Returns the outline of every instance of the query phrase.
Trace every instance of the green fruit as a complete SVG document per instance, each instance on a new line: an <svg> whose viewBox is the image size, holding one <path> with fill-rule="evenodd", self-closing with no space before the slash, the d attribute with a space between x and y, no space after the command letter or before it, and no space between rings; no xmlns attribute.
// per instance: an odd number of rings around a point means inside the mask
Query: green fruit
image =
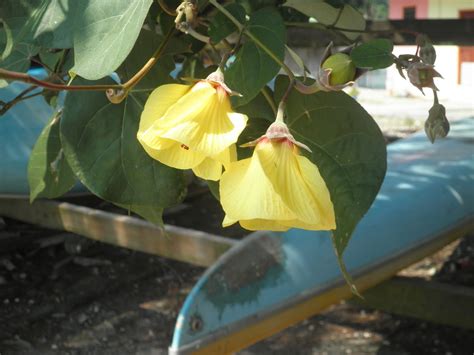
<svg viewBox="0 0 474 355"><path fill-rule="evenodd" d="M350 81L354 80L356 68L351 59L349 55L342 53L337 53L327 58L322 65L322 68L327 69L332 69L329 79L330 85L339 85L344 84Z"/></svg>

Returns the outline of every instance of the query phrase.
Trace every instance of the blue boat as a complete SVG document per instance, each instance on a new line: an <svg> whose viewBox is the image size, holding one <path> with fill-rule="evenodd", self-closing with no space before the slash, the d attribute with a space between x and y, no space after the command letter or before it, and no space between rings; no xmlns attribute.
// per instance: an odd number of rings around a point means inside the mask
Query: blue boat
<svg viewBox="0 0 474 355"><path fill-rule="evenodd" d="M227 354L246 347L314 314L343 299L351 297L351 292L341 276L328 233L298 230L281 233L258 232L249 236L232 248L208 269L189 294L178 317L170 350L170 354ZM344 259L359 291L363 291L389 278L401 269L430 254L474 228L474 119L466 119L453 124L448 138L438 141L433 146L422 133L392 144L388 148L388 171L382 187L372 207L359 224L345 252Z"/></svg>

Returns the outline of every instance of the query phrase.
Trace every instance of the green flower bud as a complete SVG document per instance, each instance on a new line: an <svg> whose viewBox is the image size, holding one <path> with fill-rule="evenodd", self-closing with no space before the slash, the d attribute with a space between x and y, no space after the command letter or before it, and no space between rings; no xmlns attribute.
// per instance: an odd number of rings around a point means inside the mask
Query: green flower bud
<svg viewBox="0 0 474 355"><path fill-rule="evenodd" d="M354 80L356 72L356 68L351 59L349 55L342 53L337 53L330 56L323 62L322 67L324 69L332 69L331 73L329 77L329 85L341 85Z"/></svg>

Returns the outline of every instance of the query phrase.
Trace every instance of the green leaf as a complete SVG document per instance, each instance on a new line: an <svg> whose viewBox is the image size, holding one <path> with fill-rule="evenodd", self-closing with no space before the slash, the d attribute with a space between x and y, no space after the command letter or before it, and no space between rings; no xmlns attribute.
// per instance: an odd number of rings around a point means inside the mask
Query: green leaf
<svg viewBox="0 0 474 355"><path fill-rule="evenodd" d="M232 90L242 93L243 97L236 100L236 105L238 106L246 103L253 99L258 93L280 70L280 66L264 51L252 41L248 40L239 51L234 62L233 62L225 73L226 82ZM285 38L286 36L284 23L277 11L270 8L266 8L253 13L250 18L247 28L257 39L268 47L280 60L284 61L285 45Z"/></svg>
<svg viewBox="0 0 474 355"><path fill-rule="evenodd" d="M35 56L38 52L38 47L37 47L22 43L15 46L11 54L4 60L0 62L0 67L8 70L22 72L26 72L30 68L31 62L31 58Z"/></svg>
<svg viewBox="0 0 474 355"><path fill-rule="evenodd" d="M219 42L234 32L238 30L234 23L228 19L225 15L220 12L218 12L212 19L209 26L208 34L211 39L212 43L217 43ZM226 6L225 7L242 25L245 21L245 10L240 4L233 3Z"/></svg>
<svg viewBox="0 0 474 355"><path fill-rule="evenodd" d="M353 99L343 92L321 92L309 95L304 95L294 90L289 95L287 106L287 122L291 132L297 140L309 146L312 151L310 158L318 167L328 187L335 209L337 228L334 232L334 243L338 254L342 255L354 229L359 221L368 210L375 198L383 181L386 169L386 149L384 137L372 117ZM276 86L276 97L280 99L288 85L288 80L279 76Z"/></svg>
<svg viewBox="0 0 474 355"><path fill-rule="evenodd" d="M260 93L247 104L237 107L237 112L245 114L250 118L244 130L239 137L237 144L237 151L239 159L244 159L250 157L253 151L252 149L244 147L240 147L241 145L255 140L264 135L269 126L276 118L276 114L262 93ZM273 96L271 91L267 88L269 96Z"/></svg>
<svg viewBox="0 0 474 355"><path fill-rule="evenodd" d="M100 181L106 175L113 172L113 166L101 172L96 173L92 170L83 174L90 179L96 188L93 192L111 201L118 206L141 216L151 222L159 225L163 224L162 217L163 207L174 203L184 197L185 190L183 177L181 172L167 167L151 159L146 155L136 139L136 132L138 128L138 119L143 109L143 102L147 94L158 86L172 81L169 73L175 66L171 54L181 51L186 51L188 47L172 40L167 47L166 55L159 59L145 78L136 85L119 109L120 114L114 115L110 113L118 106L110 104L102 93L96 95L97 106L100 112L94 113L94 118L84 120L83 124L87 125L93 120L109 120L113 122L110 127L104 126L101 129L103 133L88 131L86 139L94 139L102 141L109 135L120 141L121 148L114 151L118 158L126 164L116 162L115 166L122 175L120 179L114 187L114 191L106 191L108 187L100 185L107 181ZM131 53L120 67L117 72L123 81L130 79L135 73L152 54L162 41L162 37L150 32L143 29ZM73 159L87 162L87 154L79 151L71 154L79 157ZM129 191L133 190L137 193L130 198L125 196L121 196L121 190ZM98 160L102 159L99 147L89 154L95 155ZM128 122L122 121L122 125L118 124L120 117ZM139 162L140 167L133 166L133 162ZM151 194L150 198L144 198L143 194ZM143 172L134 172L134 168L143 170ZM71 100L71 105L75 105L75 101ZM70 103L66 99L66 106ZM93 122L91 126L97 124Z"/></svg>
<svg viewBox="0 0 474 355"><path fill-rule="evenodd" d="M8 56L4 59L0 61L0 67L3 69L20 72L26 72L30 67L31 62L31 58L38 53L38 47L24 43L20 43L13 46ZM3 31L0 34L0 47L4 47L7 40L6 35ZM0 88L8 85L8 82L6 80L0 79Z"/></svg>
<svg viewBox="0 0 474 355"><path fill-rule="evenodd" d="M334 7L322 0L315 0L311 1L305 0L289 0L283 5L285 6L294 8L304 14L317 20L318 22L328 26L351 30L350 32L339 30L348 38L353 40L360 36L360 32L356 32L365 30L366 24L365 20L362 14L349 5L344 5L343 7L339 8Z"/></svg>
<svg viewBox="0 0 474 355"><path fill-rule="evenodd" d="M179 78L192 78L201 79L206 78L210 74L218 69L216 65L212 65L204 67L202 60L199 56L193 55L186 58L182 64L182 67L180 71L177 76Z"/></svg>
<svg viewBox="0 0 474 355"><path fill-rule="evenodd" d="M442 138L446 137L450 129L450 125L448 120L446 116L446 110L444 106L436 102L429 111L429 116L425 123L424 129L427 136L433 144L437 138Z"/></svg>
<svg viewBox="0 0 474 355"><path fill-rule="evenodd" d="M174 204L183 198L186 190L182 171L170 168L150 158L145 152L136 137L140 117L147 95L142 92L131 92L125 100L119 104L110 103L103 92L70 92L66 95L64 114L60 125L61 139L66 157L74 173L90 191L102 198L116 204L132 206L145 206L164 207ZM104 84L112 84L111 79L100 81Z"/></svg>
<svg viewBox="0 0 474 355"><path fill-rule="evenodd" d="M163 212L163 208L158 207L153 205L131 205L121 204L115 203L115 205L128 211L129 213L133 212L140 216L146 220L159 226L163 226L163 221L162 216Z"/></svg>
<svg viewBox="0 0 474 355"><path fill-rule="evenodd" d="M394 57L392 53L393 49L393 44L390 40L384 39L376 39L365 43L355 48L351 52L351 57L355 66L361 68L371 69L372 70L385 68L391 66L394 62Z"/></svg>
<svg viewBox="0 0 474 355"><path fill-rule="evenodd" d="M28 180L30 188L30 201L32 202L38 198L55 198L61 196L70 190L76 182L76 178L74 174L66 161L60 140L59 129L59 125L61 113L55 113L50 122L46 125L32 150L28 166Z"/></svg>
<svg viewBox="0 0 474 355"><path fill-rule="evenodd" d="M249 102L244 105L239 106L236 110L240 113L246 114L250 119L246 128L252 124L252 119L264 119L270 122L270 123L274 121L276 117L276 112L274 112L272 108L262 92L261 92L256 96ZM266 90L269 99L273 100L273 92L267 87L262 90ZM266 133L264 131L262 134Z"/></svg>
<svg viewBox="0 0 474 355"><path fill-rule="evenodd" d="M276 7L280 1L278 0L236 0L237 3L241 5L245 9L248 14L250 14L258 10L268 7Z"/></svg>
<svg viewBox="0 0 474 355"><path fill-rule="evenodd" d="M74 28L74 38L75 64L71 71L82 77L91 80L99 79L110 74L119 67L131 51L138 37L152 0L114 0L113 5L108 1L98 0L78 1L74 11L78 14Z"/></svg>
<svg viewBox="0 0 474 355"><path fill-rule="evenodd" d="M38 54L41 61L44 64L48 67L52 69L54 69L55 66L59 61L63 55L63 51L52 51L48 49L42 48L41 48Z"/></svg>

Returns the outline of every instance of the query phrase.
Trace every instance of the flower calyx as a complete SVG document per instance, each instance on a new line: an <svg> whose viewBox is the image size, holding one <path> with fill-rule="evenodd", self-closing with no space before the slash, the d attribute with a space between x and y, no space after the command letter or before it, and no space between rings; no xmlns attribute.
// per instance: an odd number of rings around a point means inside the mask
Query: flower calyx
<svg viewBox="0 0 474 355"><path fill-rule="evenodd" d="M424 94L423 89L426 87L436 91L439 91L434 82L434 78L438 77L442 78L441 74L435 70L433 65L420 62L414 62L409 64L407 68L407 74L409 79L412 84L416 87Z"/></svg>
<svg viewBox="0 0 474 355"><path fill-rule="evenodd" d="M205 80L210 83L214 86L218 86L225 90L230 96L235 96L242 97L242 94L241 94L230 89L226 84L224 78L224 74L221 69L222 68L218 68L218 69L207 76Z"/></svg>
<svg viewBox="0 0 474 355"><path fill-rule="evenodd" d="M251 147L255 146L261 142L271 141L275 141L292 145L299 147L308 151L308 152L312 152L310 148L306 145L296 140L290 132L289 128L284 122L277 120L269 126L265 134L255 140L241 145L241 147Z"/></svg>

